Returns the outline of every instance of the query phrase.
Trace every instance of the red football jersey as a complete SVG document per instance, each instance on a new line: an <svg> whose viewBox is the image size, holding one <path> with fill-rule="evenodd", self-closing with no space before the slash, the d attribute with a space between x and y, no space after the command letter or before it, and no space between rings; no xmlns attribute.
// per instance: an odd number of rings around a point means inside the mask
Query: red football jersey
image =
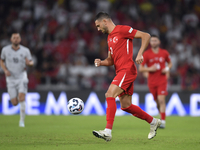
<svg viewBox="0 0 200 150"><path fill-rule="evenodd" d="M147 64L148 68L149 67L155 64L157 68L157 71L153 72L149 72L148 79L148 84L151 85L161 85L159 84L167 83L167 81L166 74L164 74L160 71L166 67L165 64L167 61L169 64L170 60L170 56L167 50L159 48L159 52L158 53L154 53L151 49L146 50L143 55L144 59L143 63L140 65L144 65Z"/></svg>
<svg viewBox="0 0 200 150"><path fill-rule="evenodd" d="M138 30L136 30L129 26L121 25L117 25L111 33L109 34L107 39L109 51L111 52L112 58L113 59L116 72L117 73L120 71L131 71L136 74L137 72L137 70L134 62L132 58L133 56L133 45L132 41L137 31Z"/></svg>

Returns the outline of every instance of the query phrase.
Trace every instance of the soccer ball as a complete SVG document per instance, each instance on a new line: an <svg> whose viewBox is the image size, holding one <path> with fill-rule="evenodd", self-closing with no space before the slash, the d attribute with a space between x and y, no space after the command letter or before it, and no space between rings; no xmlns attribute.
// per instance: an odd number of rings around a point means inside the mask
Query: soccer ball
<svg viewBox="0 0 200 150"><path fill-rule="evenodd" d="M79 98L73 98L68 101L68 105L67 106L70 113L75 114L79 114L83 111L84 107L84 102Z"/></svg>

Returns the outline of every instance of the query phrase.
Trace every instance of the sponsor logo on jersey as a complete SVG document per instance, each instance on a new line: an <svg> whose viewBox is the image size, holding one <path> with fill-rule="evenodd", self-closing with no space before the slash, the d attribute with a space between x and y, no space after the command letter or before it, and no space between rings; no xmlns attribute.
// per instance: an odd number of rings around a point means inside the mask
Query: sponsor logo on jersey
<svg viewBox="0 0 200 150"><path fill-rule="evenodd" d="M119 80L113 80L113 82L117 82Z"/></svg>
<svg viewBox="0 0 200 150"><path fill-rule="evenodd" d="M161 91L161 94L164 94L165 92L166 91Z"/></svg>
<svg viewBox="0 0 200 150"><path fill-rule="evenodd" d="M127 32L131 33L133 30L133 28L129 28L131 29Z"/></svg>
<svg viewBox="0 0 200 150"><path fill-rule="evenodd" d="M117 43L118 41L118 37L116 35L113 39L113 43Z"/></svg>

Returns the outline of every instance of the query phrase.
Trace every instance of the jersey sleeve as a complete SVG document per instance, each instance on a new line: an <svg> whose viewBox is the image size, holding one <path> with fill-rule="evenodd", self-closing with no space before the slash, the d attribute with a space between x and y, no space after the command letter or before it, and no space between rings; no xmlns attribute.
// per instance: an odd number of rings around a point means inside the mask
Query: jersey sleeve
<svg viewBox="0 0 200 150"><path fill-rule="evenodd" d="M165 59L167 63L168 61L168 64L171 60L170 55L168 51L166 51L166 56Z"/></svg>
<svg viewBox="0 0 200 150"><path fill-rule="evenodd" d="M132 39L134 39L135 33L136 35L137 30L136 30L129 26L122 26L120 30L121 36L125 38Z"/></svg>
<svg viewBox="0 0 200 150"><path fill-rule="evenodd" d="M148 58L146 53L145 51L143 55L144 61L140 64L143 66L148 62Z"/></svg>
<svg viewBox="0 0 200 150"><path fill-rule="evenodd" d="M3 47L1 54L1 59L4 60L5 60L5 51Z"/></svg>
<svg viewBox="0 0 200 150"><path fill-rule="evenodd" d="M28 60L32 60L32 57L29 49L27 49L26 57Z"/></svg>

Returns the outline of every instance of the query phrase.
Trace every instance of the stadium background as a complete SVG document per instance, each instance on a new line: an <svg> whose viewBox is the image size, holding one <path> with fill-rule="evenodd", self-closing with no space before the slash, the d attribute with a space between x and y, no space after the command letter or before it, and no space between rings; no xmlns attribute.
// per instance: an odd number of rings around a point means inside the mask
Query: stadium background
<svg viewBox="0 0 200 150"><path fill-rule="evenodd" d="M10 36L13 31L17 31L21 33L22 40L21 44L30 48L35 64L33 68L28 68L29 84L30 93L28 98L33 97L28 105L27 114L45 114L45 108L50 98L54 100L58 103L60 95L64 94L63 99L64 105L71 97L79 97L83 99L86 104L92 92L94 105L88 114L98 114L98 107L102 105L102 115L105 114L105 101L104 94L115 74L113 67L105 67L95 68L93 62L95 58L105 59L107 55L107 47L106 36L97 31L94 22L95 15L100 11L108 12L111 16L116 24L124 24L129 25L136 29L158 35L162 43L161 47L167 49L170 53L173 65L169 82L169 90L170 94L167 98L167 108L173 108L172 115L183 115L200 116L200 36L200 25L199 21L200 17L200 1L196 0L139 0L135 1L129 0L33 0L0 0L0 50L4 46L10 43ZM12 107L7 98L5 76L2 69L0 67L0 113L7 114L14 114L18 113L18 108ZM148 108L145 96L149 95L146 80L140 72L135 82L135 101L139 100L139 104L146 112ZM49 114L69 114L63 107L53 108L49 108ZM134 40L134 59L140 45L140 40ZM149 107L151 113L155 113L155 105ZM48 97L50 92L51 98ZM31 93L35 93L34 97Z"/></svg>

